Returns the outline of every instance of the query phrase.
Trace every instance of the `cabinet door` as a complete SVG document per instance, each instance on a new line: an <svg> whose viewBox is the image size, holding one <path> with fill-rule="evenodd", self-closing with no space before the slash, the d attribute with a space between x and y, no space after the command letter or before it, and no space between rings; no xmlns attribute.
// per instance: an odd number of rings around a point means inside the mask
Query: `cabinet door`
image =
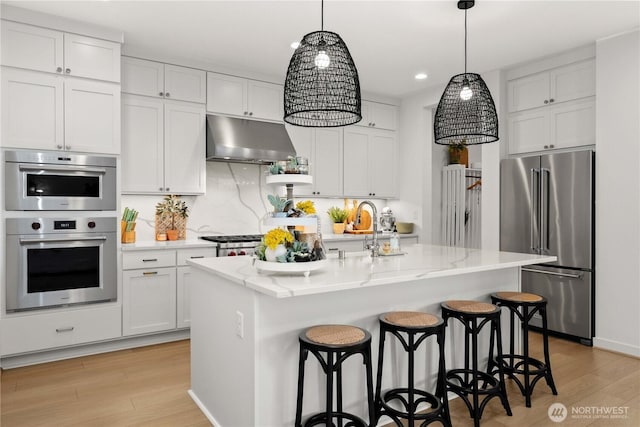
<svg viewBox="0 0 640 427"><path fill-rule="evenodd" d="M360 122L359 122L354 125L368 127L372 126L373 122L373 103L369 101L364 101L364 99L361 103L361 114L362 118Z"/></svg>
<svg viewBox="0 0 640 427"><path fill-rule="evenodd" d="M548 72L544 72L513 80L508 82L508 108L509 112L514 112L544 106L546 101L549 102L550 85Z"/></svg>
<svg viewBox="0 0 640 427"><path fill-rule="evenodd" d="M595 61L591 59L562 67L552 70L550 74L551 96L554 100L554 103L574 100L595 95Z"/></svg>
<svg viewBox="0 0 640 427"><path fill-rule="evenodd" d="M205 112L204 106L194 104L170 101L165 101L165 118L164 122L165 150L165 191L178 194L205 194L206 167Z"/></svg>
<svg viewBox="0 0 640 427"><path fill-rule="evenodd" d="M116 154L120 154L120 125L121 121L120 112L120 85L109 83L67 78L65 82L65 149L70 151Z"/></svg>
<svg viewBox="0 0 640 427"><path fill-rule="evenodd" d="M543 150L545 145L549 146L549 108L540 108L509 115L509 152L512 154L523 153Z"/></svg>
<svg viewBox="0 0 640 427"><path fill-rule="evenodd" d="M122 193L155 193L164 191L164 102L160 99L154 99L132 95L122 95L122 154L121 159L122 181Z"/></svg>
<svg viewBox="0 0 640 427"><path fill-rule="evenodd" d="M120 82L120 44L113 42L72 34L64 33L65 74L77 77L82 77L116 82Z"/></svg>
<svg viewBox="0 0 640 427"><path fill-rule="evenodd" d="M227 75L214 73L207 73L207 112L218 113L240 116L246 116L247 112L246 98L247 96L247 84L245 79Z"/></svg>
<svg viewBox="0 0 640 427"><path fill-rule="evenodd" d="M165 97L171 99L205 104L206 100L206 73L200 70L172 65L165 65L164 78L165 76Z"/></svg>
<svg viewBox="0 0 640 427"><path fill-rule="evenodd" d="M595 144L595 101L592 97L584 100L560 104L550 108L550 143L556 148L574 147Z"/></svg>
<svg viewBox="0 0 640 427"><path fill-rule="evenodd" d="M379 129L396 130L396 115L397 107L393 105L378 103L370 103L370 110L371 116L372 126Z"/></svg>
<svg viewBox="0 0 640 427"><path fill-rule="evenodd" d="M56 31L8 21L2 21L1 38L1 61L2 65L54 73L62 73L64 64L63 59L63 33Z"/></svg>
<svg viewBox="0 0 640 427"><path fill-rule="evenodd" d="M370 129L355 126L344 128L343 160L344 164L343 172L344 180L343 188L344 190L344 196L353 197L366 197L370 192L370 184L368 168L369 145Z"/></svg>
<svg viewBox="0 0 640 427"><path fill-rule="evenodd" d="M343 193L342 189L343 181L343 133L341 129L337 128L318 128L314 129L315 137L313 162L314 160L313 176L316 195L341 197Z"/></svg>
<svg viewBox="0 0 640 427"><path fill-rule="evenodd" d="M137 270L123 271L123 335L134 335L175 329L176 325L176 267L147 270Z"/></svg>
<svg viewBox="0 0 640 427"><path fill-rule="evenodd" d="M370 196L380 198L389 198L396 197L397 193L396 188L396 177L397 173L396 160L396 142L394 133L387 131L375 131L370 138L369 155L369 170L371 182L371 192Z"/></svg>
<svg viewBox="0 0 640 427"><path fill-rule="evenodd" d="M316 162L314 158L314 129L312 128L296 126L285 124L288 133L296 152L297 157L298 156L306 157L309 161L309 173L313 178L314 184L317 183L316 168ZM296 185L294 188L294 194L296 197L303 196L311 196L315 195L315 185Z"/></svg>
<svg viewBox="0 0 640 427"><path fill-rule="evenodd" d="M176 328L185 328L190 327L190 308L191 302L190 286L188 282L192 267L185 266L177 268L177 319Z"/></svg>
<svg viewBox="0 0 640 427"><path fill-rule="evenodd" d="M122 80L121 89L123 93L128 93L147 96L160 97L164 97L164 64L157 62L128 57L122 57Z"/></svg>
<svg viewBox="0 0 640 427"><path fill-rule="evenodd" d="M59 76L28 71L3 68L2 73L1 91L2 113L2 146L20 148L54 150L63 148L64 130L63 110L64 106L63 97L63 78Z"/></svg>
<svg viewBox="0 0 640 427"><path fill-rule="evenodd" d="M284 116L283 97L283 87L280 85L258 81L248 80L247 86L248 94L248 103L247 107L250 117L282 122Z"/></svg>

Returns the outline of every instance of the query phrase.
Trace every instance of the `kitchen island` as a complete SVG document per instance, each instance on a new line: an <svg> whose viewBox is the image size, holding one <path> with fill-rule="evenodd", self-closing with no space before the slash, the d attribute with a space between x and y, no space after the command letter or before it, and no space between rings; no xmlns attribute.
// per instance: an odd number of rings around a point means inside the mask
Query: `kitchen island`
<svg viewBox="0 0 640 427"><path fill-rule="evenodd" d="M554 261L555 257L416 244L403 248L405 255L373 258L366 252L349 253L345 259L329 258L326 268L312 272L310 276L257 273L250 257L207 258L188 262L194 267L191 281L191 396L216 427L279 426L294 425L297 379L298 335L304 328L319 324L352 324L372 332L373 367L377 363L378 315L390 310L423 310L440 314L440 302L450 299L474 299L488 301L490 293L500 290L520 290L520 266ZM343 364L344 408L365 417L365 380L361 360L352 357ZM311 358L307 361L304 396L304 414L320 411L324 404L324 378L316 361ZM406 359L396 344L386 346L384 389L406 379ZM416 371L417 386L431 388L435 380L436 368L435 345L429 342L422 349L425 363L418 363ZM461 331L455 327L447 331L447 364L460 363L460 359Z"/></svg>

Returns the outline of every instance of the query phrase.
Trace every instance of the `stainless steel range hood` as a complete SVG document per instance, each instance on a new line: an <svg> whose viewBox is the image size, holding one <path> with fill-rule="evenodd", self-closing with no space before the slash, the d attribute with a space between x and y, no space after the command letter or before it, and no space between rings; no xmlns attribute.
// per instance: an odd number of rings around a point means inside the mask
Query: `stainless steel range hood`
<svg viewBox="0 0 640 427"><path fill-rule="evenodd" d="M207 115L207 133L206 137L207 147L207 161L215 161L266 164L281 160L286 160L288 156L295 156L296 152L288 134L283 124L258 121L214 115Z"/></svg>

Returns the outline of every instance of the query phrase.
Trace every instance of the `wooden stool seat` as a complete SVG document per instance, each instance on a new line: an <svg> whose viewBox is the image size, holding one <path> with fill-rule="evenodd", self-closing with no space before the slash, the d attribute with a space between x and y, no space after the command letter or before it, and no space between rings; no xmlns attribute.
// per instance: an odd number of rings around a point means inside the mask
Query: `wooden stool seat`
<svg viewBox="0 0 640 427"><path fill-rule="evenodd" d="M472 314L479 313L490 313L498 310L497 306L487 303L470 300L450 300L443 303L448 309L464 313L468 313Z"/></svg>
<svg viewBox="0 0 640 427"><path fill-rule="evenodd" d="M384 319L388 322L394 325L406 327L414 327L419 328L432 326L439 322L439 319L435 316L427 313L407 311L397 311L384 314Z"/></svg>
<svg viewBox="0 0 640 427"><path fill-rule="evenodd" d="M320 325L308 329L305 334L310 341L320 344L339 346L340 345L351 345L362 341L365 337L365 332L361 329L357 327L346 325Z"/></svg>
<svg viewBox="0 0 640 427"><path fill-rule="evenodd" d="M498 298L504 300L516 302L533 303L542 301L543 297L535 294L523 292L519 292L501 291L503 292L498 292L494 295Z"/></svg>

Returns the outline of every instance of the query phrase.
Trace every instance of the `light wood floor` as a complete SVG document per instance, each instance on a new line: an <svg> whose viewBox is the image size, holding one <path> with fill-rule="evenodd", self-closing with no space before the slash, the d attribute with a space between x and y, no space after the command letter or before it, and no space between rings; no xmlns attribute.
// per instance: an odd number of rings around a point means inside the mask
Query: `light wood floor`
<svg viewBox="0 0 640 427"><path fill-rule="evenodd" d="M56 426L141 426L202 427L210 425L187 394L190 382L189 341L171 343L3 371L1 378L1 407L0 426L5 427ZM531 408L526 408L522 397L513 384L509 384L509 398L513 412L513 417L507 417L496 398L487 405L482 421L482 427L524 426L640 426L640 360L586 347L567 341L552 339L551 344L553 371L559 395L553 396L543 380L536 387ZM561 402L568 408L583 406L628 407L628 418L620 420L602 419L572 419L570 415L564 423L552 423L547 416L548 405L555 402ZM460 399L451 400L452 420L454 427L464 427L474 425ZM532 347L541 348L539 335L532 334Z"/></svg>

